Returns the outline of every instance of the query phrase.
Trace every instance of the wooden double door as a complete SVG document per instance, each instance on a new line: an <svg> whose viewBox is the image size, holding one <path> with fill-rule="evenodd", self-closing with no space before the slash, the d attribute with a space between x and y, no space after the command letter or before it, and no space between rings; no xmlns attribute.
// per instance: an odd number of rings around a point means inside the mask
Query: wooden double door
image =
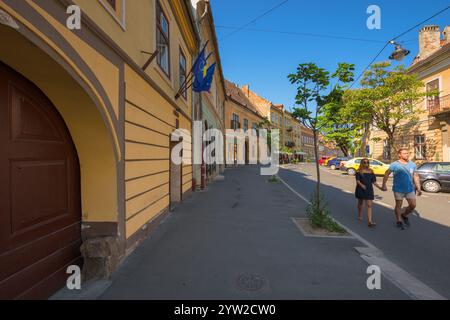
<svg viewBox="0 0 450 320"><path fill-rule="evenodd" d="M0 61L0 299L45 299L64 285L68 276L66 272L68 266L73 265L81 266L82 261L80 257L81 228L80 173L78 157L72 140L64 121L49 99L34 84Z"/></svg>

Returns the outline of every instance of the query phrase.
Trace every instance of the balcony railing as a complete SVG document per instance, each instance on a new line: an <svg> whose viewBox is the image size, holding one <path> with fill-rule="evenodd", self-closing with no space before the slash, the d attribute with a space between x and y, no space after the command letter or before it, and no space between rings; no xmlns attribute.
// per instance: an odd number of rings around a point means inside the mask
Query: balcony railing
<svg viewBox="0 0 450 320"><path fill-rule="evenodd" d="M294 148L296 146L295 142L291 141L289 141L285 143L286 147L290 148Z"/></svg>
<svg viewBox="0 0 450 320"><path fill-rule="evenodd" d="M431 98L427 101L427 105L429 112L430 115L434 115L445 112L450 112L450 95L448 95L441 97Z"/></svg>

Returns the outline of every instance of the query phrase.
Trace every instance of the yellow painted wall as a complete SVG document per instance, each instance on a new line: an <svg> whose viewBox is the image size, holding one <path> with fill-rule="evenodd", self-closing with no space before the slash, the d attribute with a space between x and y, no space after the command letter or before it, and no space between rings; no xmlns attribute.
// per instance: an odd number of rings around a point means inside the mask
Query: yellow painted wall
<svg viewBox="0 0 450 320"><path fill-rule="evenodd" d="M210 91L202 93L202 102L211 110L211 114L215 115L217 122L221 124L222 128L217 129L223 129L225 101L225 89L223 83L224 79L222 77L221 71L219 67L220 59L220 53L215 45L215 35L212 29L215 28L208 16L205 16L201 21L199 30L201 35L202 43L208 41L206 48L207 54L212 53L214 54L208 59L208 66L215 62L216 62L216 67L214 76ZM205 6L200 3L198 9L197 15L203 15L206 9Z"/></svg>
<svg viewBox="0 0 450 320"><path fill-rule="evenodd" d="M271 111L270 119L271 123L274 128L279 130L280 144L280 149L283 145L284 147L285 140L285 136L284 131L285 133L284 118L284 112L278 108L274 107L271 107ZM279 120L277 121L273 121L274 119L273 114L277 116L275 120Z"/></svg>
<svg viewBox="0 0 450 320"><path fill-rule="evenodd" d="M76 148L80 162L82 197L82 209L83 221L94 222L116 222L118 218L118 193L116 160L118 156L113 136L94 102L63 68L45 53L11 28L0 26L0 60L7 64L37 85L53 103L63 118L70 132Z"/></svg>
<svg viewBox="0 0 450 320"><path fill-rule="evenodd" d="M115 15L107 10L107 1L95 0L73 0L82 8L82 14L86 16L114 42L123 52L118 51L108 42L103 43L117 53L115 65L94 48L84 41L81 33L73 32L47 12L44 4L30 0L23 0L48 22L77 53L105 92L105 100L96 86L62 47L60 43L54 43L49 36L0 0L0 7L28 28L53 50L55 55L79 77L86 89L81 86L52 58L13 29L0 25L0 59L14 68L39 86L52 101L63 117L71 133L80 159L82 193L82 215L85 222L124 222L119 219L121 207L125 209L125 230L127 239L168 208L170 199L169 192L170 170L170 135L176 127L178 120L179 127L191 132L192 91L188 90L188 99L174 99L179 87L179 54L181 49L185 55L188 69L197 53L197 41L191 21L185 10L183 0L161 0L161 4L170 24L170 78L164 75L154 60L147 70L147 78L134 69L144 64L150 56L140 51L154 52L156 48L155 0L116 0L119 6L124 3L125 20L121 21L121 14ZM184 141L184 163L182 169L182 193L188 192L192 188L191 141L187 137ZM123 80L125 84L125 101L119 99ZM119 181L123 163L125 168L124 181ZM125 113L125 123L118 123L120 113ZM124 65L124 78L121 82L121 69ZM92 28L91 24L84 24L82 28ZM122 126L126 135L121 137ZM89 30L92 34L97 35L96 30ZM136 65L128 63L130 58ZM122 154L122 144L126 148Z"/></svg>
<svg viewBox="0 0 450 320"><path fill-rule="evenodd" d="M258 124L264 120L252 112L229 99L225 103L225 128L231 129L231 122L233 113L239 115L239 119L242 130L244 127L244 119L249 119L249 129L251 129L253 121Z"/></svg>
<svg viewBox="0 0 450 320"><path fill-rule="evenodd" d="M231 121L233 118L233 113L239 116L240 129L244 130L244 120L247 119L249 123L249 129L253 129L253 123L260 124L264 119L260 117L254 113L240 105L229 99L225 103L225 121L224 119L226 129L232 129L231 125ZM232 144L228 144L227 141L224 141L225 147L225 158L227 162L236 159L234 153L234 147Z"/></svg>
<svg viewBox="0 0 450 320"><path fill-rule="evenodd" d="M408 131L402 131L402 127L397 134L394 144L408 147L411 151L411 158L414 157L414 135L424 134L427 144L427 160L432 161L442 161L443 157L442 148L443 150L442 132L440 128L430 119L426 101L423 101L415 107L420 110L419 123ZM436 79L440 79L440 96L442 97L450 94L450 69L446 69L434 73L421 79L424 85L423 90L425 90L427 83ZM378 159L383 160L383 142L388 136L381 130L374 128L371 132L371 139L375 139L375 141L370 141L371 152L373 157ZM401 125L405 125L406 123L402 121Z"/></svg>
<svg viewBox="0 0 450 320"><path fill-rule="evenodd" d="M283 122L283 138L284 143L288 142L288 141L296 143L294 147L291 147L292 151L301 151L301 127L299 121L298 121L291 116L291 114L285 111L283 114L284 119ZM289 127L293 129L290 132L287 130Z"/></svg>
<svg viewBox="0 0 450 320"><path fill-rule="evenodd" d="M73 32L64 25L60 23L54 18L31 0L26 0L30 5L50 23L54 26L59 33L75 48L77 49L77 52L88 65L102 85L113 107L116 119L118 117L119 107L119 70L98 52L83 41ZM58 44L52 44L53 47L64 55L63 51L59 48ZM44 39L46 37L36 29L36 32L39 33Z"/></svg>
<svg viewBox="0 0 450 320"><path fill-rule="evenodd" d="M139 66L143 66L150 56L140 51L154 52L156 49L156 9L155 0L119 0L116 1L121 5L122 1L125 1L125 29L120 25L112 14L102 4L100 0L75 0L75 3L79 4L85 14L86 14L111 38L115 41L122 50ZM186 113L190 115L192 108L192 91L188 89L188 96L186 100L182 98L175 100L174 97L179 88L179 52L180 47L185 54L187 62L187 67L191 65L196 52L191 48L192 44L186 44L185 39L182 34L182 28L177 22L175 15L171 9L175 3L179 4L181 0L159 0L169 21L170 37L170 78L166 76L157 64L156 58L147 69L147 73L174 102ZM173 3L171 7L169 1Z"/></svg>
<svg viewBox="0 0 450 320"><path fill-rule="evenodd" d="M446 69L439 72L434 73L434 74L421 79L424 83L425 84L428 82L437 78L440 78L440 82L441 88L440 87L441 92L440 96L444 96L450 94L450 69Z"/></svg>
<svg viewBox="0 0 450 320"><path fill-rule="evenodd" d="M189 135L183 138L183 156L182 179L182 192L185 193L192 189L192 185L193 174L192 161L192 139ZM187 130L191 135L191 123L184 118L180 118L180 129Z"/></svg>
<svg viewBox="0 0 450 320"><path fill-rule="evenodd" d="M126 141L125 151L126 203L126 235L128 239L143 226L168 208L170 199L169 192L169 183L170 135L176 127L176 120L172 106L155 91L150 85L127 65L125 71L126 93L125 137ZM191 165L184 165L183 170L183 192L189 191L192 184L192 170ZM179 122L179 127L191 131L191 122L180 115ZM185 159L189 160L191 153L190 141L188 139L184 153Z"/></svg>

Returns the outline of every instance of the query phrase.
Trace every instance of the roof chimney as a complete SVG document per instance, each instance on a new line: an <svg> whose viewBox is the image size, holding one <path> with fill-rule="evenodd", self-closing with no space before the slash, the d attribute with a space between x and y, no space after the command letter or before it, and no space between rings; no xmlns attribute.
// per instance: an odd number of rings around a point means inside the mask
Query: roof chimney
<svg viewBox="0 0 450 320"><path fill-rule="evenodd" d="M450 43L450 26L447 26L444 28L443 35L444 44L446 44Z"/></svg>
<svg viewBox="0 0 450 320"><path fill-rule="evenodd" d="M248 98L250 95L250 87L247 83L247 85L244 85L242 88L242 89Z"/></svg>
<svg viewBox="0 0 450 320"><path fill-rule="evenodd" d="M419 44L420 50L419 55L421 60L425 59L431 55L435 52L440 49L441 45L440 44L440 30L439 26L435 25L431 25L429 26L425 26L420 30L419 37Z"/></svg>

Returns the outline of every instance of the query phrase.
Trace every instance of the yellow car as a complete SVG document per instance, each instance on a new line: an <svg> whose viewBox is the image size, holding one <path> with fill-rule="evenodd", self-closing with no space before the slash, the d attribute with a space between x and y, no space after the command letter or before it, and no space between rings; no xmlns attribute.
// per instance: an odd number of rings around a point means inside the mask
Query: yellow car
<svg viewBox="0 0 450 320"><path fill-rule="evenodd" d="M354 176L359 168L362 159L365 159L361 157L362 158L354 158L350 160L345 162L345 163L341 168L341 170L346 171L349 175ZM375 175L384 175L386 172L390 167L390 165L382 162L378 160L370 158L368 158L370 162L370 168L374 171Z"/></svg>

